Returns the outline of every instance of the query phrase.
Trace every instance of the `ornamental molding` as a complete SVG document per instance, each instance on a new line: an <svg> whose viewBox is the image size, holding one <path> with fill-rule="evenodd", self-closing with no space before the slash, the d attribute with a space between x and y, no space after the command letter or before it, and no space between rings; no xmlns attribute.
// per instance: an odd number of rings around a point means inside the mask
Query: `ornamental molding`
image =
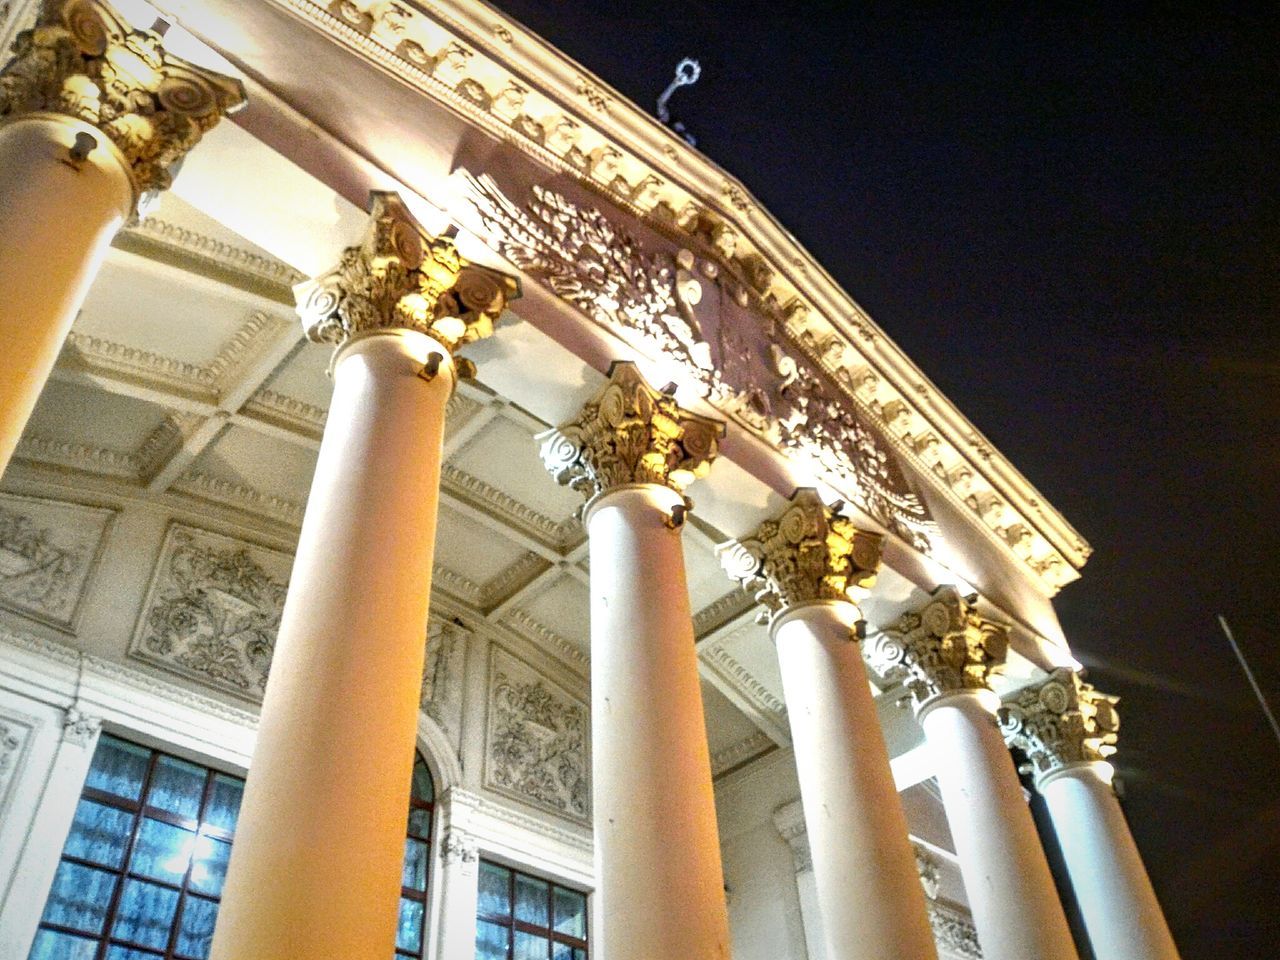
<svg viewBox="0 0 1280 960"><path fill-rule="evenodd" d="M589 823L591 812L588 747L589 725L587 706L533 667L494 644L490 653L484 783L489 789L578 822Z"/></svg>
<svg viewBox="0 0 1280 960"><path fill-rule="evenodd" d="M455 811L463 807L485 819L544 838L589 857L593 850L593 842L589 833L576 832L559 826L547 818L527 814L509 804L497 802L480 794L473 793L455 787L448 791L447 801ZM504 831L503 841L510 843L510 834ZM467 821L475 827L475 817L469 817Z"/></svg>
<svg viewBox="0 0 1280 960"><path fill-rule="evenodd" d="M273 0L331 38L494 137L517 148L552 175L563 174L676 241L727 252L735 273L754 279L759 304L795 306L796 330L815 354L827 355L830 368L868 385L867 403L878 410L889 408L903 433L889 439L901 457L921 470L935 488L976 512L977 497L988 494L1001 498L1004 531L1022 521L1028 532L1019 561L1049 595L1077 576L1091 550L1087 543L979 433L793 237L738 182L647 114L521 25L491 9L456 0L419 0L411 6L379 0L348 0L327 4L301 0ZM971 513L976 526L1012 556L1014 550L1005 535ZM953 476L971 490L963 495L951 487ZM603 111L588 90L610 102Z"/></svg>
<svg viewBox="0 0 1280 960"><path fill-rule="evenodd" d="M762 731L756 731L742 740L721 749L711 754L710 763L713 777L717 777L736 768L745 763L776 747L774 741Z"/></svg>
<svg viewBox="0 0 1280 960"><path fill-rule="evenodd" d="M923 844L913 840L911 844L914 856L916 870L926 897L930 901L937 901L941 882L940 867L938 861L931 851Z"/></svg>
<svg viewBox="0 0 1280 960"><path fill-rule="evenodd" d="M936 901L927 903L927 913L941 960L982 960L983 954L979 943L976 929L970 916L959 908Z"/></svg>
<svg viewBox="0 0 1280 960"><path fill-rule="evenodd" d="M747 589L755 589L755 600L762 605L760 621L765 623L791 606L818 601L844 601L856 604L874 586L881 559L882 535L857 529L852 520L840 514L841 504L829 508L814 488L799 488L793 493L788 507L775 519L763 522L754 535L743 540L731 540L717 547L716 553L727 574Z"/></svg>
<svg viewBox="0 0 1280 960"><path fill-rule="evenodd" d="M4 822L4 818L13 799L15 788L24 767L30 745L40 724L38 718L6 709L0 712L0 822Z"/></svg>
<svg viewBox="0 0 1280 960"><path fill-rule="evenodd" d="M464 864L473 864L478 860L479 850L476 839L464 831L454 828L448 828L440 842L440 854L441 860L445 865Z"/></svg>
<svg viewBox="0 0 1280 960"><path fill-rule="evenodd" d="M917 711L943 695L965 691L989 691L989 676L1003 669L1009 638L1008 626L979 616L970 599L963 598L954 586L946 585L935 590L927 603L918 611L905 614L893 625L882 630L864 643L864 654L870 666L889 683L903 683L911 694Z"/></svg>
<svg viewBox="0 0 1280 960"><path fill-rule="evenodd" d="M767 687L725 647L725 642L730 638L726 637L698 645L699 658L764 714L774 716L784 730L787 711L784 702Z"/></svg>
<svg viewBox="0 0 1280 960"><path fill-rule="evenodd" d="M242 413L280 424L287 430L317 441L321 440L327 417L328 409L261 387L242 408Z"/></svg>
<svg viewBox="0 0 1280 960"><path fill-rule="evenodd" d="M1082 680L1078 673L1068 668L1058 668L1039 684L1020 691L1006 700L998 711L1000 727L1009 746L1021 750L1028 762L1020 767L1020 773L1034 774L1037 783L1050 774L1073 765L1106 760L1115 752L1120 723L1116 706L1120 698L1100 692Z"/></svg>
<svg viewBox="0 0 1280 960"><path fill-rule="evenodd" d="M74 705L67 710L63 720L62 741L83 748L87 748L96 743L97 738L101 730L103 719L99 717L85 714Z"/></svg>
<svg viewBox="0 0 1280 960"><path fill-rule="evenodd" d="M264 493L255 487L211 475L200 470L190 470L179 478L171 487L174 492L266 517L293 529L300 529L306 506L287 499Z"/></svg>
<svg viewBox="0 0 1280 960"><path fill-rule="evenodd" d="M463 702L466 649L472 632L456 620L447 620L433 616L429 616L420 702L420 709L437 724L448 739L455 754L460 753L463 718Z"/></svg>
<svg viewBox="0 0 1280 960"><path fill-rule="evenodd" d="M390 329L414 329L434 339L451 354L462 345L491 336L494 324L510 300L518 296L518 286L511 277L471 263L460 255L450 237L429 237L395 193L375 191L370 195L370 216L361 243L345 249L336 268L296 287L297 304L307 338L315 342L341 346L357 334ZM463 372L467 379L475 372L467 362Z"/></svg>
<svg viewBox="0 0 1280 960"><path fill-rule="evenodd" d="M739 588L731 591L704 607L694 614L693 621L695 637L700 640L732 622L752 609L755 605L755 599L749 591Z"/></svg>
<svg viewBox="0 0 1280 960"><path fill-rule="evenodd" d="M582 678L589 672L589 658L583 650L521 609L515 608L503 613L502 623L522 638L551 653Z"/></svg>
<svg viewBox="0 0 1280 960"><path fill-rule="evenodd" d="M664 485L683 497L686 486L709 473L725 425L680 408L670 391L657 391L646 382L634 364L620 360L610 367L608 384L584 407L577 419L541 435L541 457L548 471L558 483L585 494L588 500L620 487L641 484Z"/></svg>
<svg viewBox="0 0 1280 960"><path fill-rule="evenodd" d="M6 494L0 494L0 606L71 634L77 629L84 597L95 572L116 511L63 501Z"/></svg>
<svg viewBox="0 0 1280 960"><path fill-rule="evenodd" d="M119 246L131 239L145 241L167 250L172 250L247 278L268 283L273 287L289 289L307 278L286 263L167 221L155 216L148 216L122 230L115 243Z"/></svg>
<svg viewBox="0 0 1280 960"><path fill-rule="evenodd" d="M442 466L441 486L444 492L462 502L496 515L511 526L531 536L546 545L563 551L572 546L582 537L581 523L573 516L559 522L480 479L446 461Z"/></svg>
<svg viewBox="0 0 1280 960"><path fill-rule="evenodd" d="M35 26L17 35L12 59L0 74L0 121L38 113L56 113L84 121L99 130L118 150L138 201L168 188L175 170L189 151L223 118L244 106L247 98L239 81L188 63L165 50L161 32L134 29L104 0L43 0Z"/></svg>
<svg viewBox="0 0 1280 960"><path fill-rule="evenodd" d="M141 477L142 462L136 454L103 448L81 443L28 434L20 438L14 453L14 459L43 465L60 467L135 481Z"/></svg>

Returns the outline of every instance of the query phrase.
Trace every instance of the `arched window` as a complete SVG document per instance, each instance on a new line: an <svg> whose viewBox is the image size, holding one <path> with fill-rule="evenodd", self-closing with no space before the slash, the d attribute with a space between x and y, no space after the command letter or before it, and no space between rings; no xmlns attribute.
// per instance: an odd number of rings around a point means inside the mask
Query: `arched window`
<svg viewBox="0 0 1280 960"><path fill-rule="evenodd" d="M430 862L434 805L434 783L422 754L416 754L411 786L396 947L396 957L418 960L424 956L428 890L428 866Z"/></svg>

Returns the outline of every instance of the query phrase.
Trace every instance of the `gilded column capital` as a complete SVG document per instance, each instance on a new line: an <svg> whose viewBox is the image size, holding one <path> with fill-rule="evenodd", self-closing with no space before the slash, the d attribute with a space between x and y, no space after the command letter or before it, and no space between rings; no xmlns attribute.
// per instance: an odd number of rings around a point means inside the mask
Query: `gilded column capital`
<svg viewBox="0 0 1280 960"><path fill-rule="evenodd" d="M671 392L655 390L644 379L632 362L618 361L611 366L608 383L596 397L585 405L578 418L542 435L541 458L556 482L586 494L589 499L623 486L662 485L683 497L686 486L709 472L725 428L721 422L679 408Z"/></svg>
<svg viewBox="0 0 1280 960"><path fill-rule="evenodd" d="M989 691L989 676L1003 668L1008 645L1008 627L980 616L969 601L953 586L947 585L938 588L920 610L907 614L872 638L863 647L869 664L888 681L905 683L913 698L917 711L946 694L967 691Z"/></svg>
<svg viewBox="0 0 1280 960"><path fill-rule="evenodd" d="M362 242L344 250L338 264L328 272L294 287L298 309L307 337L314 342L342 345L356 335L378 330L401 329L419 331L440 343L452 355L459 346L491 336L495 323L509 301L519 295L515 279L465 260L449 237L429 237L395 193L373 191L370 202L370 216ZM458 360L460 375L469 376L475 371L469 362Z"/></svg>
<svg viewBox="0 0 1280 960"><path fill-rule="evenodd" d="M998 716L1007 744L1023 751L1029 761L1020 771L1034 774L1036 781L1072 765L1105 760L1115 752L1119 729L1118 698L1101 692L1082 680L1077 672L1066 668L1058 668L1039 684L1021 691L1002 704Z"/></svg>
<svg viewBox="0 0 1280 960"><path fill-rule="evenodd" d="M763 606L762 620L770 619L790 607L814 601L848 601L854 603L863 598L874 583L881 562L882 535L858 529L850 519L841 515L839 504L829 508L814 488L799 488L793 493L790 504L776 519L765 521L751 538L724 543L716 550L724 570L745 587L756 590L756 600Z"/></svg>
<svg viewBox="0 0 1280 960"><path fill-rule="evenodd" d="M240 81L190 63L166 51L159 31L134 29L104 0L45 0L35 26L19 34L13 48L14 58L0 72L0 122L28 115L53 113L86 122L102 133L118 151L134 189L135 201L169 188L176 167L207 131L247 102Z"/></svg>

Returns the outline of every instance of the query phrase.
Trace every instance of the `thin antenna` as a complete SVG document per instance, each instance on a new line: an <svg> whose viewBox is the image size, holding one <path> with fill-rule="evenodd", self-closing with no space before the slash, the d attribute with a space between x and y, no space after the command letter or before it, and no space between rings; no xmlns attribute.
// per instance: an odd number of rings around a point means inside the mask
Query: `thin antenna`
<svg viewBox="0 0 1280 960"><path fill-rule="evenodd" d="M1246 677L1272 729L1278 744L1280 744L1280 726L1267 701L1254 675L1237 643L1224 615L1219 614L1217 618L1220 625L1239 662Z"/></svg>
<svg viewBox="0 0 1280 960"><path fill-rule="evenodd" d="M695 84L700 77L701 69L699 62L691 58L684 58L677 65L674 78L657 100L657 114L660 121L670 127L691 145L696 145L696 139L687 132L684 124L677 120L673 123L667 103L678 87Z"/></svg>

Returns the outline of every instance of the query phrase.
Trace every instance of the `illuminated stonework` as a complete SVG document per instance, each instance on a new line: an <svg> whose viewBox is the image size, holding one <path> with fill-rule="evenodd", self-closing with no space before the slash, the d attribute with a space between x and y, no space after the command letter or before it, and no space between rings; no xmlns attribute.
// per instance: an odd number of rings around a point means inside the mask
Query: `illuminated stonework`
<svg viewBox="0 0 1280 960"><path fill-rule="evenodd" d="M358 333L398 328L420 331L438 341L451 353L462 345L488 337L508 301L519 292L515 281L497 272L468 263L458 252L451 238L429 238L395 193L373 192L370 219L361 244L345 249L338 265L329 272L295 287L298 309L309 340L340 345Z"/></svg>
<svg viewBox="0 0 1280 960"><path fill-rule="evenodd" d="M1114 753L1119 731L1119 716L1115 708L1118 698L1098 691L1070 669L1059 668L1040 684L1022 691L1004 703L999 712L1000 726L1009 745L1025 752L1028 762L1021 772L1034 773L1039 778L1070 765L1104 760Z"/></svg>
<svg viewBox="0 0 1280 960"><path fill-rule="evenodd" d="M631 362L614 363L607 386L593 401L585 405L578 419L542 436L542 462L557 482L592 497L623 485L655 484L669 487L682 495L689 484L707 474L716 455L723 424L681 409L670 394L651 388Z"/></svg>
<svg viewBox="0 0 1280 960"><path fill-rule="evenodd" d="M882 536L860 530L836 508L828 507L813 488L800 488L793 494L790 506L775 520L765 521L751 538L726 542L717 551L725 571L745 587L757 590L756 597L770 616L792 605L825 600L858 602L874 584L880 564Z"/></svg>
<svg viewBox="0 0 1280 960"><path fill-rule="evenodd" d="M175 168L197 142L225 116L243 107L247 99L239 81L191 64L166 52L160 32L133 29L107 4L98 0L47 0L34 27L18 35L12 60L0 76L0 121L29 114L56 113L84 121L99 129L122 154L137 196L167 190Z"/></svg>
<svg viewBox="0 0 1280 960"><path fill-rule="evenodd" d="M1008 627L978 615L969 600L963 598L954 586L939 587L922 610L904 615L898 622L867 641L864 647L868 663L889 682L904 682L918 707L946 694L970 690L987 690L990 675L1002 669L1008 646Z"/></svg>

